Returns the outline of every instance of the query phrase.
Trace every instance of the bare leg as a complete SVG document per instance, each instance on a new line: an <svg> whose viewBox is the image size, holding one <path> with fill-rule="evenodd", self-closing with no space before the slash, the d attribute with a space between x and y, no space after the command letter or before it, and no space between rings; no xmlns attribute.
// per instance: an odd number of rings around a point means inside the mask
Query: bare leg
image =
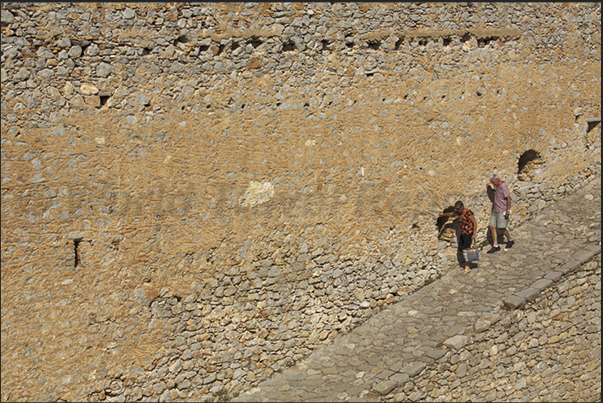
<svg viewBox="0 0 603 403"><path fill-rule="evenodd" d="M511 237L509 231L505 228L504 227L503 232L504 236L506 237L507 241L511 239Z"/></svg>
<svg viewBox="0 0 603 403"><path fill-rule="evenodd" d="M489 228L490 228L493 241L493 245L491 246L498 245L497 232L497 228L495 227L490 226Z"/></svg>

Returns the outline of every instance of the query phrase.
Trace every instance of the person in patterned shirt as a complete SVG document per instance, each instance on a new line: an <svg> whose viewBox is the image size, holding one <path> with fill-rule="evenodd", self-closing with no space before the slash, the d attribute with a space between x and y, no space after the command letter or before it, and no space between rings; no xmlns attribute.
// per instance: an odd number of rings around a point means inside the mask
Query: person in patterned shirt
<svg viewBox="0 0 603 403"><path fill-rule="evenodd" d="M454 206L454 211L447 213L440 212L440 216L446 216L451 217L457 214L460 227L460 236L458 240L457 257L460 266L464 268L463 275L469 274L470 270L469 262L465 259L466 250L469 249L476 236L475 232L477 227L477 224L473 212L469 209L465 207L462 201L457 201Z"/></svg>

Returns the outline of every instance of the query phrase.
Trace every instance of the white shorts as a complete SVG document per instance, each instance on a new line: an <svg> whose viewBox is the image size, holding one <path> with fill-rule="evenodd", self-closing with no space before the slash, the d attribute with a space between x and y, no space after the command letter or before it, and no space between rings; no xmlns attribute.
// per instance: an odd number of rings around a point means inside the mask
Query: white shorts
<svg viewBox="0 0 603 403"><path fill-rule="evenodd" d="M506 218L504 214L505 213L497 212L493 212L491 213L490 224L488 224L492 227L501 228L507 228L509 220L508 215Z"/></svg>

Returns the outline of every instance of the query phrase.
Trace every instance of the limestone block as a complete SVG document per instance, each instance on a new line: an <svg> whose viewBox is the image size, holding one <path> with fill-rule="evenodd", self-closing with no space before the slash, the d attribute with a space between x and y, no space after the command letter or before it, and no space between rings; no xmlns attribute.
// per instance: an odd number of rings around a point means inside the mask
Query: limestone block
<svg viewBox="0 0 603 403"><path fill-rule="evenodd" d="M85 98L85 102L88 108L100 108L100 97L96 96L88 96L86 97Z"/></svg>

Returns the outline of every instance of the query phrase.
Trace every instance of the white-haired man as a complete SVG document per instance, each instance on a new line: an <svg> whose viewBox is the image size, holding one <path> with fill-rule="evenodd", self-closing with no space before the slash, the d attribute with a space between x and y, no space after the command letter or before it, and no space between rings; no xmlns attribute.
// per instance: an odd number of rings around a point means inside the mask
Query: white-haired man
<svg viewBox="0 0 603 403"><path fill-rule="evenodd" d="M492 175L490 181L495 187L491 214L490 223L489 225L493 242L492 247L487 253L491 254L502 250L498 244L498 228L502 229L502 232L507 239L506 249L510 249L515 243L510 234L507 228L511 211L511 204L512 200L510 194L507 184L496 175ZM491 192L493 191L489 184L487 186L487 191Z"/></svg>

